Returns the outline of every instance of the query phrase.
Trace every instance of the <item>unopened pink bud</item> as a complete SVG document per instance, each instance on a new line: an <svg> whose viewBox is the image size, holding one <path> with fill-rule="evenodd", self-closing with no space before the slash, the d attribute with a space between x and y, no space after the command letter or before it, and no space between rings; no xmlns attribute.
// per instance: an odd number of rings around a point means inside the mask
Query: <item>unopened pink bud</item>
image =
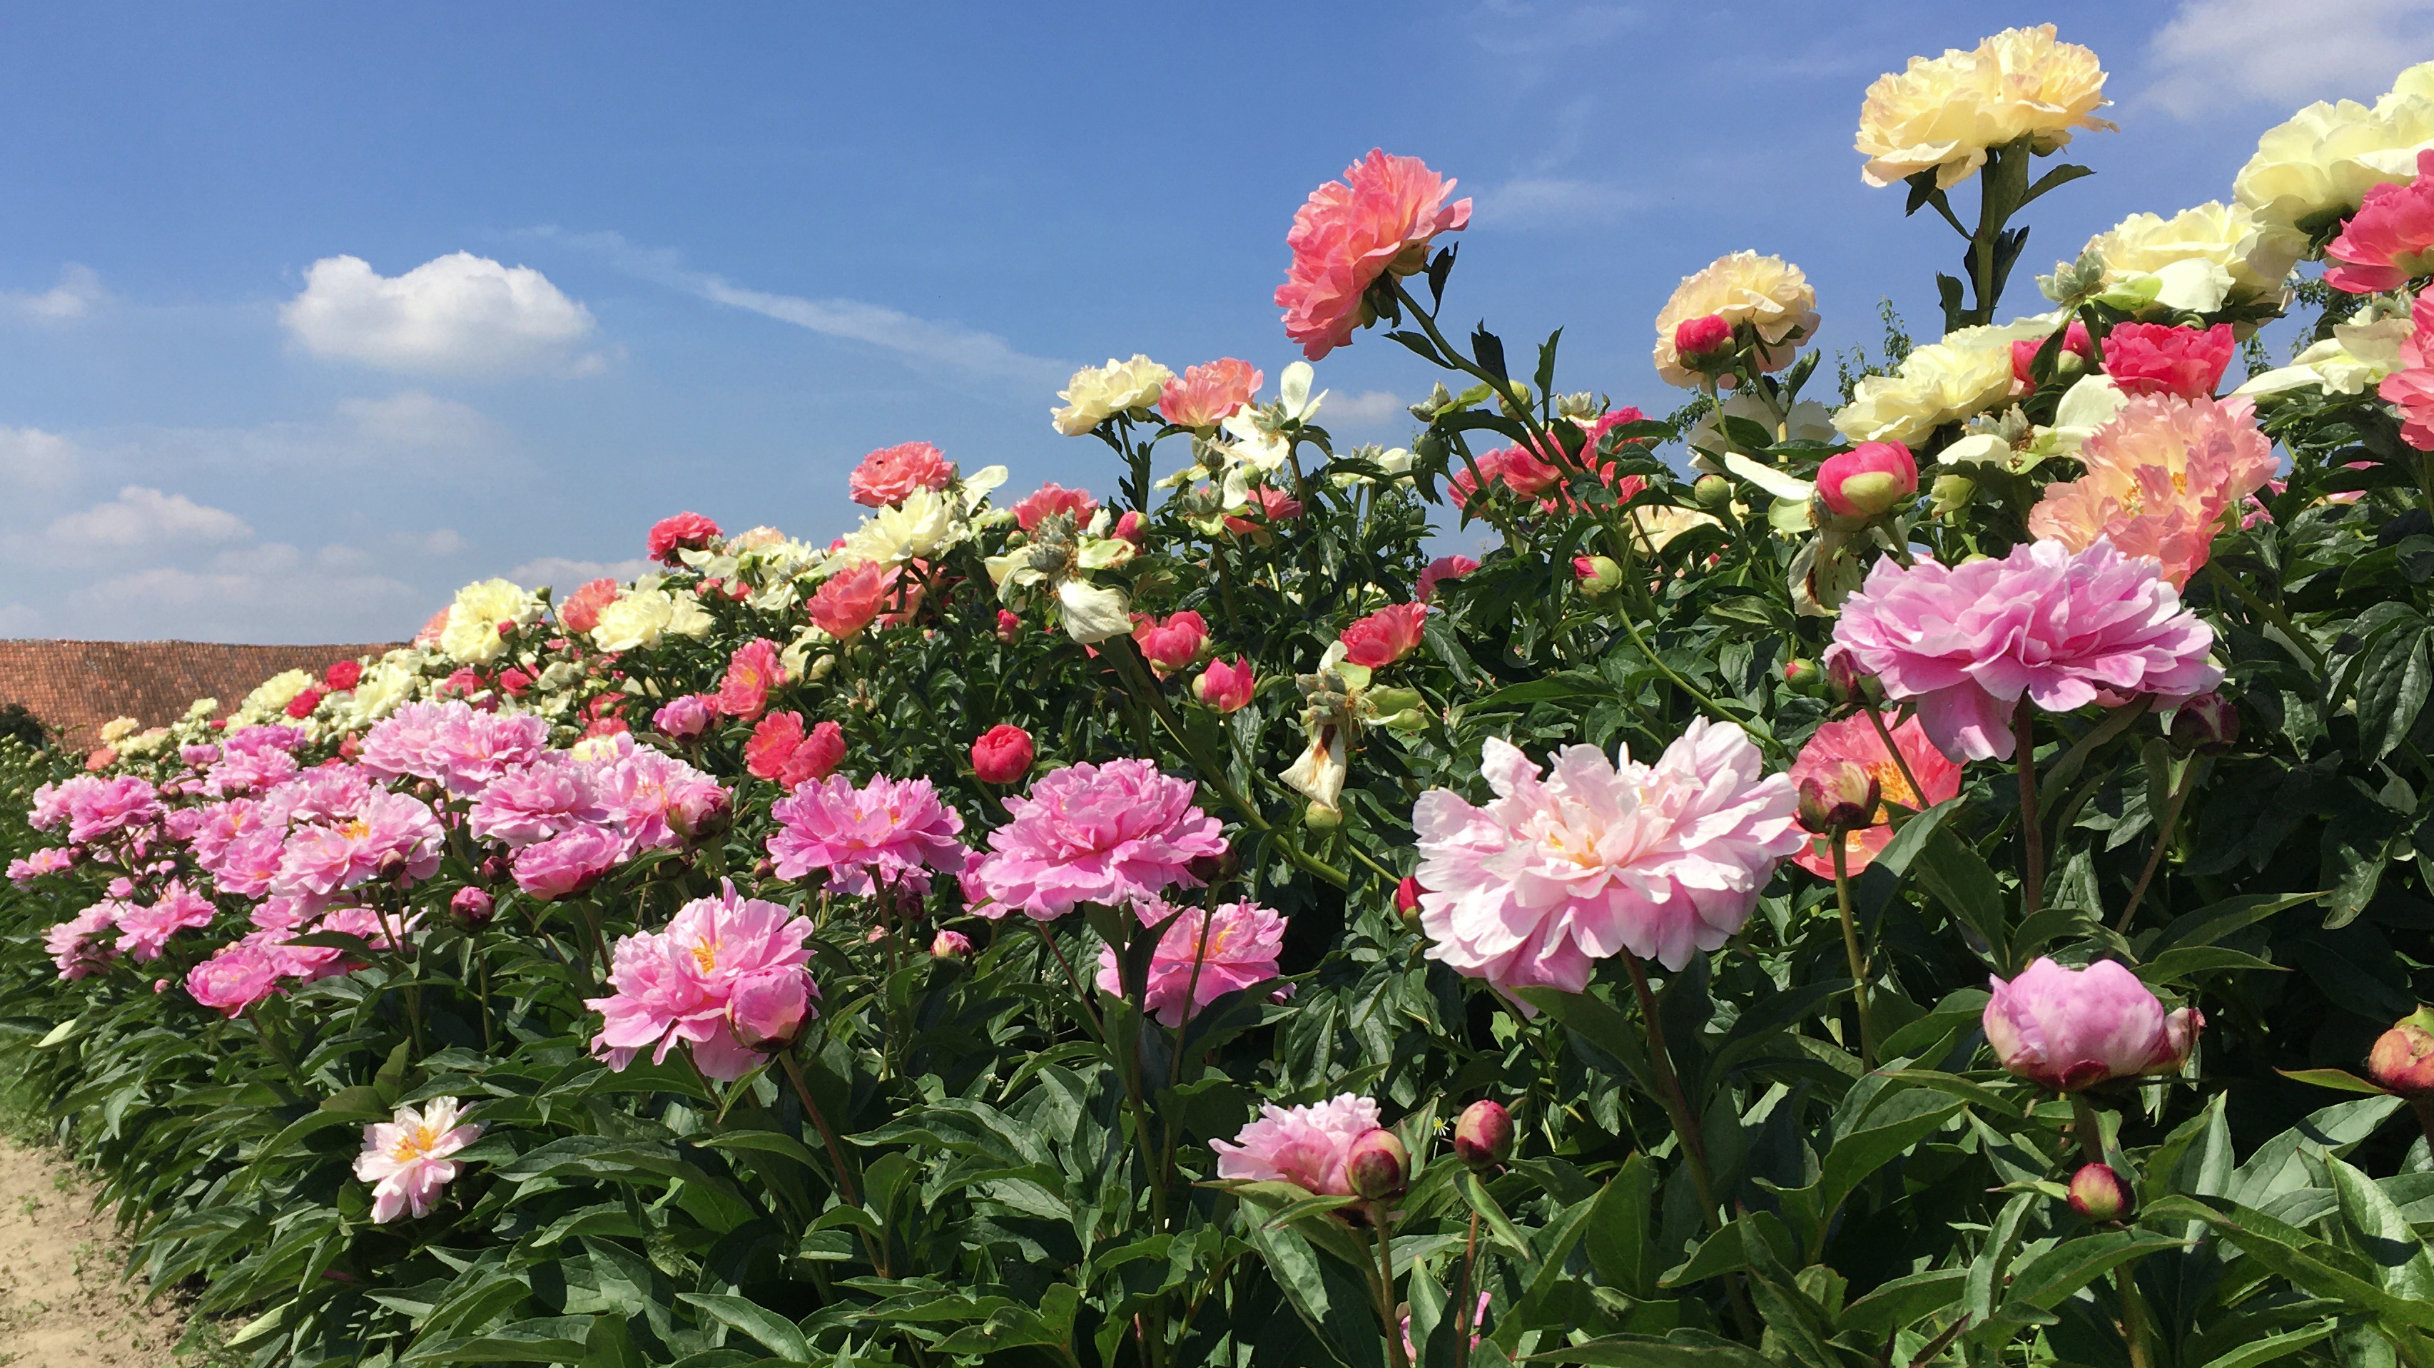
<svg viewBox="0 0 2434 1368"><path fill-rule="evenodd" d="M1397 1135L1388 1128L1372 1129L1354 1141L1345 1159L1345 1177L1352 1194L1370 1201L1390 1201L1402 1195L1408 1186L1409 1158L1407 1150Z"/></svg>
<svg viewBox="0 0 2434 1368"><path fill-rule="evenodd" d="M1490 1167L1501 1163L1511 1154L1516 1130L1506 1109L1496 1101L1484 1099L1473 1103L1461 1113L1455 1125L1453 1143L1457 1157L1474 1169Z"/></svg>
<svg viewBox="0 0 2434 1368"><path fill-rule="evenodd" d="M1917 495L1918 475L1915 459L1905 445L1891 442L1866 442L1850 451L1827 459L1820 469L1815 487L1831 512L1844 517L1869 518L1883 515Z"/></svg>

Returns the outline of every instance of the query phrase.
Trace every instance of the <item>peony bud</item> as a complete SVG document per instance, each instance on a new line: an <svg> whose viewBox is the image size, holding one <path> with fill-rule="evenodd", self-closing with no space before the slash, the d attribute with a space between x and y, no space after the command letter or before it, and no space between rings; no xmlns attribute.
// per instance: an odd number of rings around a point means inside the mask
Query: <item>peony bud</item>
<svg viewBox="0 0 2434 1368"><path fill-rule="evenodd" d="M2201 1013L2186 1007L2167 1013L2155 995L2127 967L2106 959L2073 970L2040 956L2012 980L1990 979L1992 994L1981 1018L1986 1037L2003 1069L2058 1091L2076 1092L2113 1079L2178 1071L2187 1060L2204 1021Z"/></svg>
<svg viewBox="0 0 2434 1368"><path fill-rule="evenodd" d="M931 956L938 959L961 960L971 952L971 941L960 932L942 929L935 936L930 947Z"/></svg>
<svg viewBox="0 0 2434 1368"><path fill-rule="evenodd" d="M1197 700L1221 713L1232 713L1251 702L1255 683L1253 671L1246 657L1238 657L1230 663L1222 658L1213 660L1193 682L1193 694Z"/></svg>
<svg viewBox="0 0 2434 1368"><path fill-rule="evenodd" d="M1732 484L1722 476L1711 473L1700 476L1692 486L1692 497L1699 506L1710 511L1720 510L1729 505L1733 496Z"/></svg>
<svg viewBox="0 0 2434 1368"><path fill-rule="evenodd" d="M1419 907L1422 888L1415 876L1406 875L1400 880L1394 893L1394 902L1397 912L1407 917L1416 913Z"/></svg>
<svg viewBox="0 0 2434 1368"><path fill-rule="evenodd" d="M2188 754L2201 755L2219 755L2229 750L2238 738L2240 728L2237 707L2219 694L2209 691L2188 699L2177 709L2170 725L2169 738L2173 746Z"/></svg>
<svg viewBox="0 0 2434 1368"><path fill-rule="evenodd" d="M998 724L972 743L970 754L976 777L983 783L1004 785L1014 783L1028 773L1035 759L1034 741L1025 730L1011 724Z"/></svg>
<svg viewBox="0 0 2434 1368"><path fill-rule="evenodd" d="M1863 673L1847 651L1829 650L1824 662L1826 694L1829 701L1839 707L1855 706L1881 698L1881 686L1874 676Z"/></svg>
<svg viewBox="0 0 2434 1368"><path fill-rule="evenodd" d="M1142 545L1145 535L1143 517L1138 511L1127 511L1117 519L1113 529L1113 536L1138 548Z"/></svg>
<svg viewBox="0 0 2434 1368"><path fill-rule="evenodd" d="M2412 1099L2434 1098L2434 1008L2422 1007L2396 1024L2377 1039L2367 1062L2370 1080L2391 1092Z"/></svg>
<svg viewBox="0 0 2434 1368"><path fill-rule="evenodd" d="M1160 677L1193 666L1208 648L1209 635L1203 616L1194 610L1176 613L1161 621L1147 614L1134 614L1132 636L1134 643Z"/></svg>
<svg viewBox="0 0 2434 1368"><path fill-rule="evenodd" d="M1803 829L1817 835L1833 836L1871 825L1881 800L1881 786L1873 771L1845 759L1818 773L1802 778L1798 785L1797 820Z"/></svg>
<svg viewBox="0 0 2434 1368"><path fill-rule="evenodd" d="M1918 470L1909 448L1894 442L1867 442L1850 451L1827 459L1820 468L1815 486L1830 511L1843 517L1866 518L1881 516L1915 496L1918 488Z"/></svg>
<svg viewBox="0 0 2434 1368"><path fill-rule="evenodd" d="M1734 335L1732 324L1720 314L1710 314L1685 320L1676 326L1674 336L1676 352L1684 365L1694 369L1708 369L1729 357L1733 347Z"/></svg>
<svg viewBox="0 0 2434 1368"><path fill-rule="evenodd" d="M1341 827L1343 819L1340 809L1313 801L1305 806L1302 823L1313 831L1331 831Z"/></svg>
<svg viewBox="0 0 2434 1368"><path fill-rule="evenodd" d="M2134 1207L2133 1195L2118 1173L2108 1165L2101 1163L2087 1163L2078 1169L2069 1184L2067 1201L2075 1213L2092 1222L2113 1222L2125 1218Z"/></svg>
<svg viewBox="0 0 2434 1368"><path fill-rule="evenodd" d="M809 1000L813 987L808 973L799 969L770 971L744 981L731 992L728 1008L729 1023L738 1041L751 1049L776 1049L791 1044L811 1012Z"/></svg>
<svg viewBox="0 0 2434 1368"><path fill-rule="evenodd" d="M997 614L996 633L1001 641L1011 643L1020 636L1022 629L1022 619L1010 610L1000 609Z"/></svg>
<svg viewBox="0 0 2434 1368"><path fill-rule="evenodd" d="M1814 660L1796 657L1786 662L1782 671L1784 682L1793 692L1806 696L1815 697L1824 691L1825 677L1823 670Z"/></svg>
<svg viewBox="0 0 2434 1368"><path fill-rule="evenodd" d="M491 894L479 887L467 886L458 889L451 899L450 908L455 916L470 925L485 924L493 914L494 900Z"/></svg>
<svg viewBox="0 0 2434 1368"><path fill-rule="evenodd" d="M1581 591L1592 599L1602 597L1621 586L1622 570L1619 564L1609 557L1597 555L1574 558L1574 567Z"/></svg>
<svg viewBox="0 0 2434 1368"><path fill-rule="evenodd" d="M1394 1200L1403 1194L1408 1184L1409 1156L1405 1146L1391 1129L1371 1129L1354 1141L1345 1158L1345 1177L1352 1194L1373 1202Z"/></svg>
<svg viewBox="0 0 2434 1368"><path fill-rule="evenodd" d="M1458 1159L1474 1169L1486 1169L1502 1163L1512 1152L1515 1136L1515 1129L1507 1110L1496 1101L1484 1099L1473 1103L1460 1114L1454 1128L1453 1144Z"/></svg>

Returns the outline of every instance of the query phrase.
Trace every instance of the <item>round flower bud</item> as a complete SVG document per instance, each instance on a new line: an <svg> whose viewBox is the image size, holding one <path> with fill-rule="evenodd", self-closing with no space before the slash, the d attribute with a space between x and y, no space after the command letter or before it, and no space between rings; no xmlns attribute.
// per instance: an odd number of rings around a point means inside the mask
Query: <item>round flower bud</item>
<svg viewBox="0 0 2434 1368"><path fill-rule="evenodd" d="M1418 911L1422 889L1415 876L1406 875L1400 880L1395 891L1394 902L1398 913L1408 916Z"/></svg>
<svg viewBox="0 0 2434 1368"><path fill-rule="evenodd" d="M1829 651L1824 662L1826 694L1829 701L1839 707L1850 707L1882 699L1882 685L1874 676L1864 673L1847 652Z"/></svg>
<svg viewBox="0 0 2434 1368"><path fill-rule="evenodd" d="M1797 657L1786 662L1782 671L1783 682L1795 693L1813 697L1823 693L1825 686L1825 674L1821 667L1812 659Z"/></svg>
<svg viewBox="0 0 2434 1368"><path fill-rule="evenodd" d="M1733 326L1722 314L1708 314L1685 319L1676 326L1674 334L1675 351L1685 366L1695 369L1708 369L1729 357L1733 346Z"/></svg>
<svg viewBox="0 0 2434 1368"><path fill-rule="evenodd" d="M1317 831L1332 831L1342 826L1342 815L1339 809L1322 805L1314 801L1306 805L1303 816L1303 825Z"/></svg>
<svg viewBox="0 0 2434 1368"><path fill-rule="evenodd" d="M1474 1169L1488 1168L1503 1162L1512 1152L1515 1136L1515 1129L1507 1110L1496 1101L1484 1099L1473 1103L1460 1114L1454 1128L1453 1143L1457 1158Z"/></svg>
<svg viewBox="0 0 2434 1368"><path fill-rule="evenodd" d="M1881 800L1881 785L1871 770L1847 759L1820 773L1802 779L1798 786L1797 822L1812 834L1834 836L1872 824Z"/></svg>
<svg viewBox="0 0 2434 1368"><path fill-rule="evenodd" d="M1918 469L1909 448L1896 442L1865 442L1850 451L1827 459L1821 466L1816 483L1817 492L1832 512L1843 517L1870 518L1881 516L1914 497L1918 488Z"/></svg>
<svg viewBox="0 0 2434 1368"><path fill-rule="evenodd" d="M2237 740L2240 729L2237 707L2218 693L2209 691L2188 699L2175 713L2170 726L2169 739L2174 746L2186 753L2200 755L2218 755L2227 751Z"/></svg>
<svg viewBox="0 0 2434 1368"><path fill-rule="evenodd" d="M1711 473L1700 476L1692 486L1692 497L1700 507L1712 511L1719 510L1730 504L1733 495L1732 484L1721 475Z"/></svg>
<svg viewBox="0 0 2434 1368"><path fill-rule="evenodd" d="M970 953L971 943L965 935L957 931L942 929L935 936L930 947L932 958L959 960L964 958Z"/></svg>
<svg viewBox="0 0 2434 1368"><path fill-rule="evenodd" d="M987 784L1004 785L1018 781L1030 770L1035 758L1034 744L1027 731L1011 724L999 724L980 736L972 745L970 754L976 778Z"/></svg>
<svg viewBox="0 0 2434 1368"><path fill-rule="evenodd" d="M2434 1008L2422 1007L2396 1024L2375 1042L2367 1062L2370 1080L2393 1093L2413 1099L2434 1097Z"/></svg>
<svg viewBox="0 0 2434 1368"><path fill-rule="evenodd" d="M1370 1201L1390 1201L1401 1196L1408 1185L1409 1165L1408 1152L1399 1137L1389 1129L1379 1128L1368 1131L1353 1142L1345 1158L1345 1177L1352 1194Z"/></svg>
<svg viewBox="0 0 2434 1368"><path fill-rule="evenodd" d="M1574 566L1581 591L1592 598L1602 597L1620 586L1622 571L1618 563L1605 555L1575 557Z"/></svg>
<svg viewBox="0 0 2434 1368"><path fill-rule="evenodd" d="M1000 609L997 614L996 632L1000 640L1011 643L1018 638L1022 630L1022 619L1010 610Z"/></svg>
<svg viewBox="0 0 2434 1368"><path fill-rule="evenodd" d="M2074 1212L2091 1222L2113 1222L2125 1218L2134 1207L2133 1195L2118 1173L2108 1165L2101 1163L2088 1163L2079 1168L2069 1184L2068 1201Z"/></svg>
<svg viewBox="0 0 2434 1368"><path fill-rule="evenodd" d="M451 899L450 906L452 914L470 925L479 925L487 922L493 914L494 900L491 894L479 887L467 886L458 889Z"/></svg>

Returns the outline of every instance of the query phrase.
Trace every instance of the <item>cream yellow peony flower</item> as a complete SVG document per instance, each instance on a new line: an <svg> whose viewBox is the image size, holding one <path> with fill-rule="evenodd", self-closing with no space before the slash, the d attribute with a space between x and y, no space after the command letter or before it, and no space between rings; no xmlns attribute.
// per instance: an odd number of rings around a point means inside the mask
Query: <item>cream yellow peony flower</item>
<svg viewBox="0 0 2434 1368"><path fill-rule="evenodd" d="M2372 185L2413 181L2418 151L2434 145L2434 63L2423 63L2401 73L2393 88L2371 107L2349 100L2313 103L2260 137L2256 151L2233 180L2235 197L2294 254L2304 250L2307 236L2357 208Z"/></svg>
<svg viewBox="0 0 2434 1368"><path fill-rule="evenodd" d="M497 659L507 647L499 630L503 624L526 626L538 621L544 611L541 599L506 579L492 578L464 586L455 597L437 643L441 652L461 664L483 664Z"/></svg>
<svg viewBox="0 0 2434 1368"><path fill-rule="evenodd" d="M2107 303L2135 312L2150 306L2175 311L2209 313L2228 306L2278 302L2297 254L2283 235L2268 232L2248 206L2209 201L2166 218L2150 213L2134 214L2088 241L2081 256L2102 262L2101 290Z"/></svg>
<svg viewBox="0 0 2434 1368"><path fill-rule="evenodd" d="M1718 314L1736 327L1748 325L1760 341L1760 363L1765 370L1779 370L1791 365L1800 344L1813 337L1819 325L1815 293L1801 270L1779 257L1745 250L1721 257L1700 271L1684 277L1655 320L1654 362L1661 380L1680 387L1695 388L1699 377L1681 364L1675 345L1675 329L1687 320Z"/></svg>
<svg viewBox="0 0 2434 1368"><path fill-rule="evenodd" d="M1076 372L1058 397L1067 401L1066 406L1052 410L1052 425L1062 436L1084 436L1116 413L1129 411L1144 413L1157 403L1166 382L1174 377L1171 371L1139 353L1123 363L1111 358L1104 367L1088 367Z"/></svg>
<svg viewBox="0 0 2434 1368"><path fill-rule="evenodd" d="M102 725L99 730L99 738L104 745L116 746L126 738L136 733L141 724L134 717L120 716Z"/></svg>
<svg viewBox="0 0 2434 1368"><path fill-rule="evenodd" d="M418 662L398 662L394 654L366 667L343 707L342 722L355 727L367 726L388 716L418 693L422 678Z"/></svg>
<svg viewBox="0 0 2434 1368"><path fill-rule="evenodd" d="M1852 401L1834 414L1834 426L1850 441L1894 441L1917 448L1943 423L1963 419L2009 401L2014 382L2010 344L2015 340L2048 336L2057 325L2055 318L2022 319L2006 325L1962 328L1937 342L1914 348L1893 374L1864 377L1857 382Z"/></svg>
<svg viewBox="0 0 2434 1368"><path fill-rule="evenodd" d="M916 488L897 503L879 508L845 539L838 568L863 562L902 563L916 559L927 559L963 540L968 534L961 499L948 492Z"/></svg>
<svg viewBox="0 0 2434 1368"><path fill-rule="evenodd" d="M634 589L601 609L599 620L590 633L596 646L606 651L625 651L656 644L664 635L701 636L712 626L712 619L691 594L670 594L654 576L638 580Z"/></svg>
<svg viewBox="0 0 2434 1368"><path fill-rule="evenodd" d="M288 703L307 688L313 685L317 677L314 673L301 669L292 669L273 676L248 693L237 709L235 717L251 723L280 715Z"/></svg>
<svg viewBox="0 0 2434 1368"><path fill-rule="evenodd" d="M2054 25L2009 30L1986 38L1972 51L1948 50L1939 58L1913 57L1904 72L1883 75L1868 88L1854 147L1869 158L1861 173L1868 185L1887 186L1932 169L1939 188L1950 189L1978 171L1990 149L2028 138L2032 150L2045 154L2068 144L2075 128L2110 129L2115 126L2092 113L2107 103L2101 93L2106 77L2094 53L2081 45L2058 42Z"/></svg>

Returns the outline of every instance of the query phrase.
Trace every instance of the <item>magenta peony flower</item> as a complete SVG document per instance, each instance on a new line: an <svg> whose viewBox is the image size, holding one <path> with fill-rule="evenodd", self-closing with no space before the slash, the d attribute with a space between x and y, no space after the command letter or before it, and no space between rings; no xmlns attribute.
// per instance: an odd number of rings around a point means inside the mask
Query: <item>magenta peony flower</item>
<svg viewBox="0 0 2434 1368"><path fill-rule="evenodd" d="M1132 638L1140 652L1161 678L1195 664L1208 646L1209 632L1201 614L1189 610L1173 614L1161 621L1148 614L1134 613Z"/></svg>
<svg viewBox="0 0 2434 1368"><path fill-rule="evenodd" d="M1255 682L1252 666L1246 656L1238 656L1231 663L1222 658L1213 659L1193 684L1193 694L1198 701L1221 713L1232 713L1247 705L1253 697Z"/></svg>
<svg viewBox="0 0 2434 1368"><path fill-rule="evenodd" d="M1021 530L1027 533L1035 532L1042 519L1058 513L1068 514L1078 527L1088 524L1098 507L1085 490L1065 489L1052 482L1046 482L1039 490L1015 503L1011 509Z"/></svg>
<svg viewBox="0 0 2434 1368"><path fill-rule="evenodd" d="M2361 206L2324 250L2328 264L2324 283L2346 292L2364 294L2396 289L2417 277L2434 273L2434 149L2419 151L2416 178L2405 184L2380 184L2366 189Z"/></svg>
<svg viewBox="0 0 2434 1368"><path fill-rule="evenodd" d="M1962 768L1938 750L1914 717L1888 729L1903 761L1926 792L1915 793L1869 719L1862 715L1822 724L1803 747L1788 773L1796 789L1804 780L1824 776L1845 762L1858 765L1876 780L1883 802L1920 812L1958 795ZM1891 813L1881 805L1873 815L1873 822L1845 834L1845 868L1852 877L1858 875L1892 839ZM1828 837L1812 837L1793 858L1800 867L1829 880L1835 875Z"/></svg>
<svg viewBox="0 0 2434 1368"><path fill-rule="evenodd" d="M1277 977L1286 919L1275 911L1247 901L1218 906L1213 915L1196 906L1178 911L1164 904L1141 904L1136 910L1144 926L1169 919L1149 965L1144 1006L1153 1017L1171 1027L1178 1027L1223 994L1248 988ZM1096 984L1101 991L1120 998L1124 995L1118 958L1113 947L1101 946Z"/></svg>
<svg viewBox="0 0 2434 1368"><path fill-rule="evenodd" d="M757 638L736 650L730 657L726 671L715 697L718 710L723 714L747 720L757 719L765 709L770 690L787 682L787 673L780 661L778 643L765 638Z"/></svg>
<svg viewBox="0 0 2434 1368"><path fill-rule="evenodd" d="M1445 203L1456 182L1439 176L1416 158L1394 157L1374 148L1366 159L1348 168L1343 179L1320 185L1297 213L1286 241L1293 254L1286 282L1275 292L1289 338L1301 344L1306 358L1315 361L1350 341L1353 333L1372 319L1364 296L1384 274L1410 275L1426 269L1429 245L1438 234L1465 228L1472 210L1469 198Z"/></svg>
<svg viewBox="0 0 2434 1368"><path fill-rule="evenodd" d="M680 564L679 551L704 549L720 532L719 525L697 513L685 512L661 520L649 530L646 548L651 559L672 567Z"/></svg>
<svg viewBox="0 0 2434 1368"><path fill-rule="evenodd" d="M159 959L167 940L179 930L209 927L216 914L216 906L208 899L189 890L175 880L166 886L150 906L125 906L116 918L120 934L116 948L140 963Z"/></svg>
<svg viewBox="0 0 2434 1368"><path fill-rule="evenodd" d="M2254 424L2252 400L2153 396L2134 399L2086 438L2079 453L2087 472L2080 479L2048 485L2026 521L2033 535L2081 551L2101 538L2126 556L2151 558L2160 563L2165 582L2178 589L2209 559L2212 540L2225 526L2226 514L2267 484L2277 465L2271 442Z"/></svg>
<svg viewBox="0 0 2434 1368"><path fill-rule="evenodd" d="M407 704L365 734L358 762L372 775L387 778L407 776L432 779L457 796L470 796L504 773L533 762L547 746L549 723L531 713L505 716L480 711L459 699L442 702Z"/></svg>
<svg viewBox="0 0 2434 1368"><path fill-rule="evenodd" d="M2063 1092L2082 1090L2110 1079L2176 1071L2187 1058L2204 1018L2192 1007L2166 1013L2157 997L2125 965L2105 959L2081 969L2069 969L2041 956L2010 981L1990 977L1991 998L1983 1014L1984 1031L2002 1066L2016 1075Z"/></svg>
<svg viewBox="0 0 2434 1368"><path fill-rule="evenodd" d="M2094 702L2152 694L2173 703L2215 686L2222 672L2208 661L2213 631L2185 608L2152 561L2127 557L2103 540L2075 553L2053 540L2018 545L2005 559L1977 561L1955 568L1925 559L1906 569L1888 557L1875 562L1861 590L1846 601L1827 656L1879 677L1889 697L1914 701L1919 721L1939 749L1955 759L2008 759L2014 752L2011 709L2024 696L2044 711L2068 711Z"/></svg>
<svg viewBox="0 0 2434 1368"><path fill-rule="evenodd" d="M959 841L963 819L939 798L927 777L900 781L880 774L859 788L843 775L805 784L774 804L770 812L779 827L765 842L778 876L792 881L814 870L827 870L832 886L843 893L870 894L880 885L926 893L931 871L959 874L969 854Z"/></svg>
<svg viewBox="0 0 2434 1368"><path fill-rule="evenodd" d="M1650 767L1582 745L1557 752L1550 779L1516 747L1492 737L1484 745L1483 774L1496 797L1482 808L1443 788L1422 794L1412 815L1420 852L1421 918L1430 957L1503 990L1542 985L1579 993L1587 984L1593 961L1627 952L1679 971L1695 952L1717 949L1743 924L1777 865L1805 843L1794 823L1796 790L1787 776L1761 777L1761 755L1742 730L1699 719Z"/></svg>
<svg viewBox="0 0 2434 1368"><path fill-rule="evenodd" d="M421 1108L399 1106L390 1122L365 1127L364 1147L353 1166L358 1179L374 1184L373 1221L386 1223L409 1211L417 1219L430 1213L441 1189L457 1175L461 1166L448 1157L472 1144L483 1132L482 1124L466 1122L454 1097L433 1098Z"/></svg>
<svg viewBox="0 0 2434 1368"><path fill-rule="evenodd" d="M1103 764L1081 763L1049 773L1033 783L1029 795L1005 800L1011 821L988 834L991 852L980 860L974 879L987 901L973 909L991 918L1016 909L1038 921L1054 920L1087 901L1112 906L1139 905L1178 884L1200 885L1188 868L1198 857L1223 855L1227 847L1218 821L1193 807L1194 784L1160 774L1152 761L1120 758Z"/></svg>
<svg viewBox="0 0 2434 1368"><path fill-rule="evenodd" d="M1188 366L1182 376L1168 378L1163 387L1157 408L1168 423L1206 432L1250 402L1262 383L1263 373L1242 360L1228 357L1205 364Z"/></svg>
<svg viewBox="0 0 2434 1368"><path fill-rule="evenodd" d="M1391 605L1357 620L1342 630L1338 638L1346 648L1345 660L1354 665L1376 669L1394 663L1419 646L1428 610L1426 603L1416 602Z"/></svg>
<svg viewBox="0 0 2434 1368"><path fill-rule="evenodd" d="M1033 738L1022 727L999 723L973 742L970 752L975 778L984 783L1002 785L1014 783L1027 775L1036 758Z"/></svg>
<svg viewBox="0 0 2434 1368"><path fill-rule="evenodd" d="M625 935L614 946L608 996L585 1003L603 1014L603 1028L590 1047L616 1071L625 1068L639 1051L650 1049L657 1064L680 1039L691 1046L693 1059L706 1077L726 1082L741 1077L760 1061L760 1053L737 1037L731 1011L739 995L746 997L745 1018L758 1027L775 1025L795 983L801 986L806 1015L819 992L809 972L811 922L774 903L739 897L731 884L722 884L721 894L685 904L662 932Z"/></svg>
<svg viewBox="0 0 2434 1368"><path fill-rule="evenodd" d="M663 734L678 740L689 740L702 734L713 725L718 714L716 696L709 694L686 694L661 705L653 714L653 725Z"/></svg>
<svg viewBox="0 0 2434 1368"><path fill-rule="evenodd" d="M247 1007L279 991L279 969L262 942L251 936L227 946L189 971L184 985L195 1002L233 1019Z"/></svg>
<svg viewBox="0 0 2434 1368"><path fill-rule="evenodd" d="M2168 395L2188 399L2211 398L2238 347L2230 323L2218 323L2205 330L2134 322L2117 325L2104 338L2104 369L2123 393L2133 396Z"/></svg>
<svg viewBox="0 0 2434 1368"><path fill-rule="evenodd" d="M542 901L556 901L588 889L603 874L626 857L627 844L619 834L598 826L579 826L518 851L510 862L514 880L527 894Z"/></svg>
<svg viewBox="0 0 2434 1368"><path fill-rule="evenodd" d="M954 480L957 471L934 444L917 440L877 450L866 455L849 477L849 490L853 501L864 506L879 507L898 503L917 490L939 490Z"/></svg>
<svg viewBox="0 0 2434 1368"><path fill-rule="evenodd" d="M1244 1127L1232 1142L1212 1141L1211 1148L1217 1154L1219 1176L1226 1179L1288 1182L1321 1196L1351 1196L1344 1163L1355 1141L1380 1127L1380 1110L1374 1101L1348 1092L1318 1104L1285 1108L1263 1103L1259 1117Z"/></svg>
<svg viewBox="0 0 2434 1368"><path fill-rule="evenodd" d="M82 846L113 834L154 824L162 814L158 791L152 783L136 775L122 775L109 778L78 778L61 785L70 841Z"/></svg>

